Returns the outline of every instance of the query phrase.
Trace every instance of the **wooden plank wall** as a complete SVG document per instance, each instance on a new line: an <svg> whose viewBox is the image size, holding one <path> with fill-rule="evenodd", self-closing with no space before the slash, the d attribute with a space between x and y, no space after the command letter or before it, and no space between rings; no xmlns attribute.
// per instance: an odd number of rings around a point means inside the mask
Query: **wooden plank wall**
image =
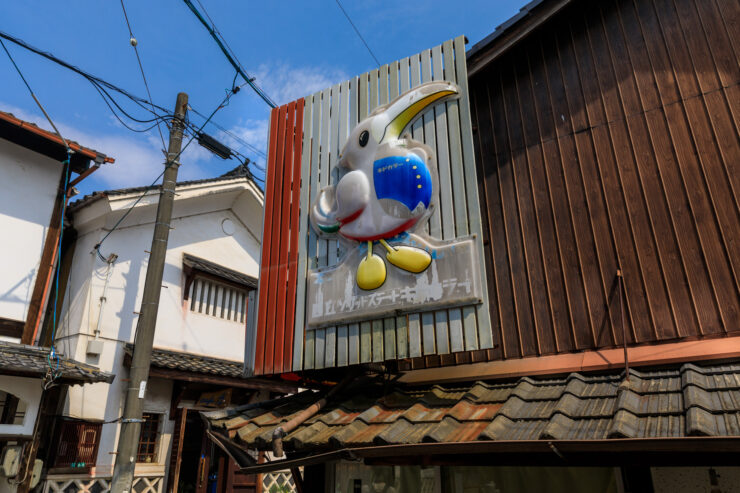
<svg viewBox="0 0 740 493"><path fill-rule="evenodd" d="M300 99L275 109L271 112L270 137L265 194L265 214L263 224L263 233L255 340L253 366L253 375L281 373L292 369L293 335L298 265L298 231L300 209L301 159L302 155L304 100ZM248 345L246 358L251 359L251 352Z"/></svg>
<svg viewBox="0 0 740 493"><path fill-rule="evenodd" d="M464 38L459 37L434 48L366 73L306 98L302 176L301 203L305 209L321 188L335 184L341 176L337 163L337 157L351 129L378 106L389 102L402 92L431 80L445 80L459 84L461 99L441 103L428 110L414 123L409 131L415 139L425 142L438 152L441 200L430 221L428 230L432 236L443 240L475 233L480 243L481 229L468 98ZM306 238L305 246L299 252L299 268L293 355L293 370L316 369L440 354L449 355L458 352L493 347L487 306L483 305L387 318L312 330L305 327L306 270L337 264L343 253L337 240L319 239L310 226L306 214L301 219L299 238Z"/></svg>
<svg viewBox="0 0 740 493"><path fill-rule="evenodd" d="M623 341L615 274L621 266L625 288L624 307L628 343L648 343L725 335L740 330L740 150L738 129L740 125L740 4L735 0L612 0L601 2L575 2L533 34L471 78L471 98L483 215L485 252L496 358L512 358L622 345Z"/></svg>

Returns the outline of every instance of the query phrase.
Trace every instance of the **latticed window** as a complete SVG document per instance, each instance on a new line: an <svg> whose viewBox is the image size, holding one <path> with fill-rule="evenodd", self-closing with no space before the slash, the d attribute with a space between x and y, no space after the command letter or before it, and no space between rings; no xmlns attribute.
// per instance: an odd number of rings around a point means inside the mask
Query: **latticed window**
<svg viewBox="0 0 740 493"><path fill-rule="evenodd" d="M248 291L204 277L196 276L190 286L189 299L191 311L201 313L244 324L246 312L246 303Z"/></svg>
<svg viewBox="0 0 740 493"><path fill-rule="evenodd" d="M147 463L156 462L157 447L158 443L161 415L152 413L144 413L142 417L144 422L141 425L141 429L138 447L137 458L137 462L142 462Z"/></svg>
<svg viewBox="0 0 740 493"><path fill-rule="evenodd" d="M97 456L102 424L89 422L78 420L62 419L59 425L58 432L58 444L54 462L54 467L73 468L88 468L95 465Z"/></svg>

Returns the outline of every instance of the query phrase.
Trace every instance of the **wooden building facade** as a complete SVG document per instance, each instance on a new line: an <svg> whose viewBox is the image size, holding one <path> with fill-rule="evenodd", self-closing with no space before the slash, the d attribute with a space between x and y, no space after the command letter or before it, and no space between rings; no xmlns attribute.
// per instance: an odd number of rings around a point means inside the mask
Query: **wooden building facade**
<svg viewBox="0 0 740 493"><path fill-rule="evenodd" d="M466 54L465 95L456 101L470 108L470 123L460 122L461 141L469 137L476 167L464 171L468 224L479 224L487 297L476 309L476 320L491 318L487 344L452 347L452 309L429 315L432 351L411 354L414 312L388 319L360 321L360 346L342 345L342 327L309 331L296 310L293 348L313 351L311 365L294 363L290 377L318 387L259 407L205 416L213 440L234 457L244 472L256 473L288 468L305 491L357 491L368 488L402 491L500 491L643 492L726 491L738 484L740 443L740 107L740 3L732 0L534 0ZM293 268L290 248L279 262L262 262L261 282L277 267L277 290L285 286L279 271ZM256 340L258 359L280 350L269 334ZM428 142L427 111L411 126L410 134ZM275 452L273 463L259 465L244 454L254 450ZM290 191L304 194L307 180L296 181L294 171ZM362 357L362 326L372 351L370 360ZM263 374L289 374L287 365L261 369ZM462 170L466 160L449 160L451 177ZM442 209L460 198L454 187L442 202ZM310 252L320 259L334 250L320 245ZM298 254L298 285L305 269ZM451 330L434 331L441 319ZM302 154L308 156L305 125ZM283 205L300 203L280 195ZM303 242L307 221L296 239ZM285 225L292 240L296 228Z"/></svg>
<svg viewBox="0 0 740 493"><path fill-rule="evenodd" d="M380 362L401 371L667 343L740 336L740 159L739 130L740 115L738 3L726 0L626 1L535 1L467 52L465 64L463 37L377 69L273 111L266 195L266 223L254 336L247 341L247 372L276 374ZM339 180L338 155L352 129L376 107L431 79L448 80L460 87L459 98L427 109L407 128L408 135L436 149L440 182L439 205L425 230L433 237L446 240L468 234L481 235L486 298L479 306L412 313L316 328L307 325L307 271L340 263L345 252L336 240L318 238L309 223L307 211L318 190ZM739 352L734 344L697 346L683 361L732 346ZM651 362L654 352L647 351L642 364ZM524 364L514 373L528 373Z"/></svg>
<svg viewBox="0 0 740 493"><path fill-rule="evenodd" d="M655 0L570 3L540 26L533 26L540 18L533 16L500 40L469 54L470 82L488 286L495 344L491 359L518 358L617 346L624 343L622 323L628 345L737 335L740 328L740 230L739 202L740 46L740 4L732 1ZM505 52L500 49L528 28L536 29ZM621 299L618 274L621 270L624 289Z"/></svg>

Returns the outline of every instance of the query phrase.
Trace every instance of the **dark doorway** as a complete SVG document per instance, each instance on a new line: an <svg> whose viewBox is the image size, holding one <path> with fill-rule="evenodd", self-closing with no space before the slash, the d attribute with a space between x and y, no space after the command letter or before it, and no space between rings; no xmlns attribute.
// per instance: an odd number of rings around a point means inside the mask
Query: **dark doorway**
<svg viewBox="0 0 740 493"><path fill-rule="evenodd" d="M205 430L202 420L197 412L189 413L187 416L181 455L182 459L178 484L178 493L203 493L206 491L208 471L208 458L204 446Z"/></svg>

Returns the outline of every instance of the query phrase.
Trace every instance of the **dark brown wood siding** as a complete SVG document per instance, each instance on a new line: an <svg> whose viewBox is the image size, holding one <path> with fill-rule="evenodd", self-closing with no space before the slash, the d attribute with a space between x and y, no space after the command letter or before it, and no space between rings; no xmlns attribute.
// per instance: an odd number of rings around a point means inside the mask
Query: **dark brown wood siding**
<svg viewBox="0 0 740 493"><path fill-rule="evenodd" d="M621 267L625 284L624 313L629 344L725 335L739 330L740 296L740 152L738 128L740 124L740 3L735 0L620 0L593 2L574 2L498 59L472 76L470 82L489 289L497 359L617 346L623 343L616 275Z"/></svg>

